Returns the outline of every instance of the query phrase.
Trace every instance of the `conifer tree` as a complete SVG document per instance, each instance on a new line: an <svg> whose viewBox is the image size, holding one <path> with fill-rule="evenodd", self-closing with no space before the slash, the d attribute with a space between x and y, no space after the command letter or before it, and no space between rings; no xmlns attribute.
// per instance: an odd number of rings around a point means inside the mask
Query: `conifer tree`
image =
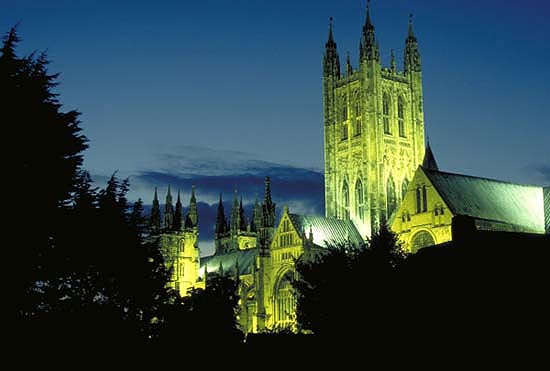
<svg viewBox="0 0 550 371"><path fill-rule="evenodd" d="M26 318L34 313L36 290L35 283L47 280L48 270L43 261L57 244L56 240L62 228L62 222L82 159L82 152L86 147L87 140L81 133L77 111L62 111L58 96L53 90L57 85L57 75L48 73L49 61L44 53L21 57L17 55L16 49L20 39L14 26L4 37L0 51L0 120L3 130L3 137L16 145L11 147L6 171L12 180L10 186L17 191L18 197L7 200L7 208L12 213L4 226L5 233L22 237L20 242L7 250L9 264L10 288L14 290L5 293L5 301L15 306L16 318ZM33 221L32 225L26 222L31 214Z"/></svg>

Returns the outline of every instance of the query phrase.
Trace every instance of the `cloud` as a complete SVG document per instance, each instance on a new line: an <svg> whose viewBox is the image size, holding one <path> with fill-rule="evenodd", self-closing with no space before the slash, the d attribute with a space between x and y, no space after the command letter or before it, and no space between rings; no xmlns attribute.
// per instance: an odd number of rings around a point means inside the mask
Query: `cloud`
<svg viewBox="0 0 550 371"><path fill-rule="evenodd" d="M153 198L154 188L158 187L159 198L162 205L169 184L174 198L180 189L184 206L188 205L192 185L196 186L196 196L198 201L199 223L199 242L202 253L213 251L212 243L214 236L214 228L219 196L222 192L226 217L230 216L234 191L238 189L238 197L243 197L243 203L248 219L251 215L255 197L262 201L264 194L264 181L266 176L270 177L273 201L277 204L277 215L281 213L284 205L288 205L292 213L324 215L324 182L322 173L316 170L280 164L259 159L254 155L241 152L216 150L200 147L180 146L170 153L159 153L153 161L143 168L128 174L121 172L121 176L129 176L131 184L129 199L143 198L145 204L150 204ZM94 179L105 180L105 176L98 178L94 175Z"/></svg>

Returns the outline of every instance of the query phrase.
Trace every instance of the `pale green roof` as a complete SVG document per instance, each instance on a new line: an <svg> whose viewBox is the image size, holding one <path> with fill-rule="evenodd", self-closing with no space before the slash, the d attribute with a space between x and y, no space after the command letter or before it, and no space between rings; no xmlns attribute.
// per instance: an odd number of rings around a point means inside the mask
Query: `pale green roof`
<svg viewBox="0 0 550 371"><path fill-rule="evenodd" d="M204 273L204 268L206 265L208 273L217 273L219 270L221 264L225 273L230 274L235 274L235 269L238 261L239 275L252 274L255 258L258 252L258 248L253 248L251 249L235 251L230 253L207 256L201 258L200 265L200 276L202 277Z"/></svg>
<svg viewBox="0 0 550 371"><path fill-rule="evenodd" d="M545 186L543 190L544 196L544 201L545 225L546 233L550 233L550 186L546 187Z"/></svg>
<svg viewBox="0 0 550 371"><path fill-rule="evenodd" d="M423 168L423 170L454 215L462 215L485 220L498 222L520 227L523 231L544 233L544 207L542 187L523 185L490 179L444 172Z"/></svg>
<svg viewBox="0 0 550 371"><path fill-rule="evenodd" d="M363 239L355 226L351 220L340 220L332 217L310 216L288 213L289 216L294 226L302 238L307 238L311 227L313 235L313 243L318 246L323 247L345 245L349 244L359 246L363 243Z"/></svg>

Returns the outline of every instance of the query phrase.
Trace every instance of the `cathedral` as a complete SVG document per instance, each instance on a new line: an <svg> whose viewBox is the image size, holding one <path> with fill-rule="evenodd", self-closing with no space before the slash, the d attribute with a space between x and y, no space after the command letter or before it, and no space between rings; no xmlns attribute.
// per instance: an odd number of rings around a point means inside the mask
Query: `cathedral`
<svg viewBox="0 0 550 371"><path fill-rule="evenodd" d="M368 5L361 35L358 65L354 68L348 55L342 72L331 18L324 55L322 93L324 114L325 216L299 215L284 206L280 218L276 221L276 203L272 200L270 178L266 177L262 201L255 200L252 215L246 215L242 201L235 190L231 211L226 215L220 194L215 227L215 253L201 258L198 246L198 214L194 186L192 190L187 215L184 216L179 191L174 209L170 187L167 194L162 215L156 189L151 214L151 237L158 238L167 265L172 273L170 285L183 296L192 288L205 288L211 275L227 275L238 279L239 309L238 320L243 333L253 333L277 329L295 329L295 299L291 282L295 278L294 260L303 256L313 256L329 246L346 245L360 246L384 223L398 234L405 250L415 252L421 248L453 240L453 220L457 217L468 217L477 229L534 233L548 233L550 224L550 187L527 186L440 171L430 146L425 144L421 64L418 43L413 31L412 18L404 29L405 43L403 69L399 70L392 51L390 66L382 67L379 48Z"/></svg>

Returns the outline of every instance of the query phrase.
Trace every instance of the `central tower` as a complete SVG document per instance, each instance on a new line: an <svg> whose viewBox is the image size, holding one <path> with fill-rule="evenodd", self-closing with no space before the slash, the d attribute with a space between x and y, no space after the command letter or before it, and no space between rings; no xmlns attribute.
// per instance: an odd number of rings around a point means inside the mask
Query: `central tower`
<svg viewBox="0 0 550 371"><path fill-rule="evenodd" d="M412 15L409 20L408 33L405 43L403 72L397 69L392 49L390 67L381 67L379 47L370 15L369 3L367 4L366 17L361 36L358 68L353 68L348 54L342 74L336 44L334 40L332 17L330 22L323 62L324 152L325 170L325 200L326 216L352 220L364 238L379 228L380 224L388 221L401 201L414 172L424 157L424 123L421 66L418 44L413 32Z"/></svg>

